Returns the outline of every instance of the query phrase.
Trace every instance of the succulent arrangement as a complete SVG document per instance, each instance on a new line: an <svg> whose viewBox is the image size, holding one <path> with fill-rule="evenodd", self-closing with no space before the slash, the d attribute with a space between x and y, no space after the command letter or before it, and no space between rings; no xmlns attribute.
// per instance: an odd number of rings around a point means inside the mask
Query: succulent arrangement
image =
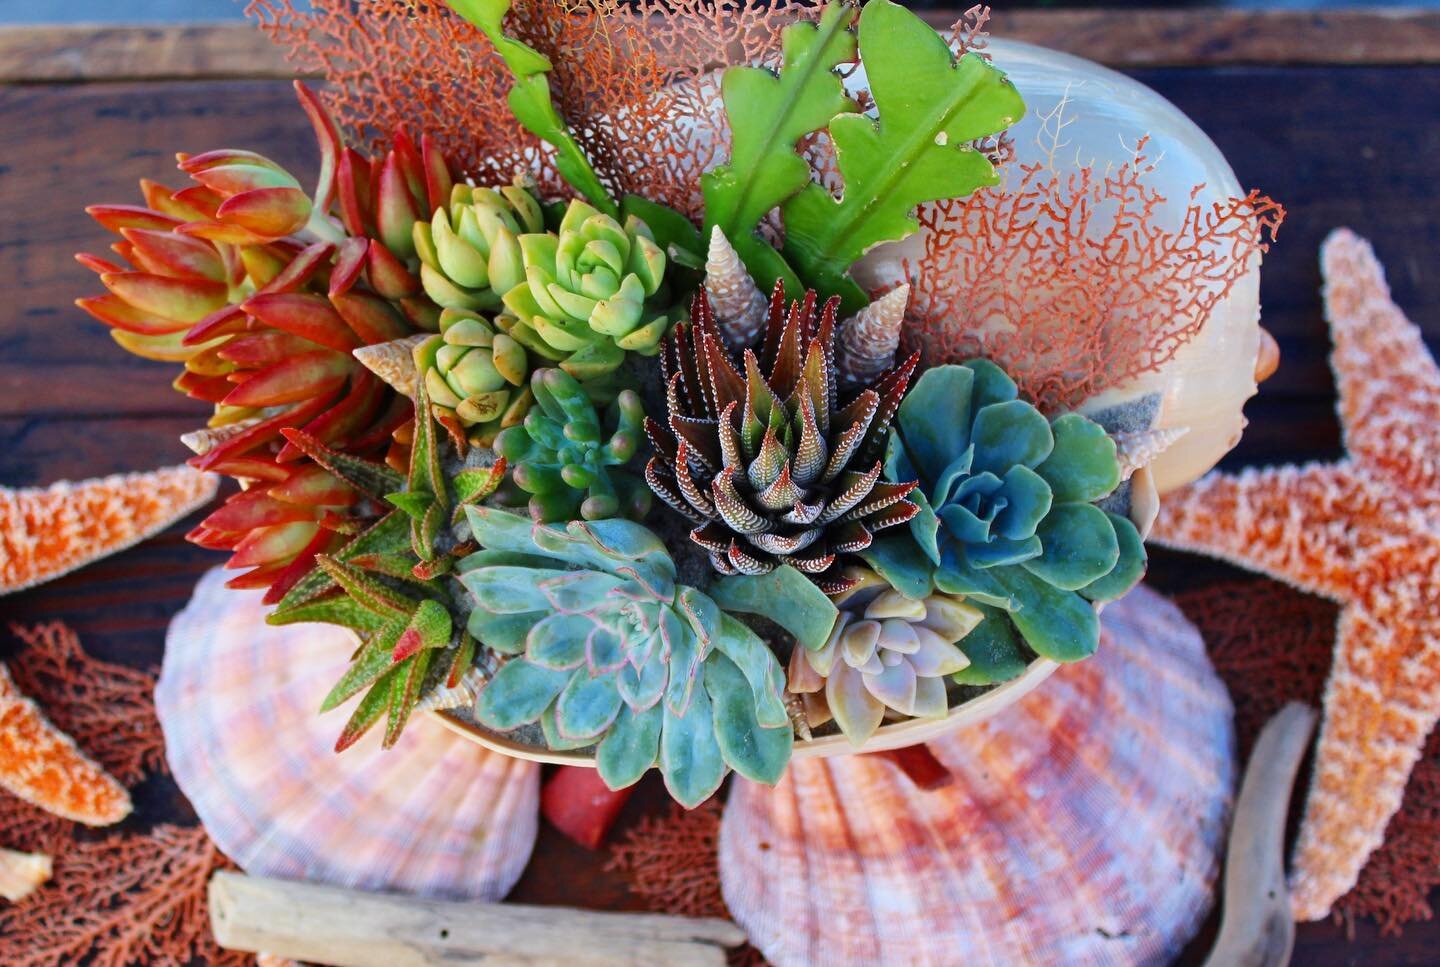
<svg viewBox="0 0 1440 967"><path fill-rule="evenodd" d="M868 292L849 271L867 249L917 232L917 205L962 196L995 182L991 157L976 144L1003 131L1024 109L1004 75L974 53L957 58L930 27L890 0L856 9L838 2L786 30L777 67L731 66L720 85L733 140L728 160L697 179L703 220L634 194L617 198L551 96L548 59L505 31L509 0L450 0L482 32L514 77L509 106L570 190L555 192L522 172L509 184L483 186L433 146L399 131L373 159L348 146L312 94L299 90L323 148L314 192L272 161L240 150L181 157L194 185L176 193L146 184L147 208L94 207L124 263L86 255L109 294L81 301L132 352L185 365L176 388L216 405L209 428L189 436L196 466L238 478L243 486L190 535L231 552L237 587L266 587L274 623L325 621L353 629L360 645L323 705L356 703L337 743L342 749L383 721L383 745L392 745L417 709L465 709L479 727L534 747L590 755L609 786L627 786L655 767L676 800L693 807L715 792L728 771L773 784L798 738L836 729L861 746L889 721L943 716L973 688L1011 679L1038 657L1072 662L1096 650L1098 604L1124 593L1144 571L1144 547L1124 511L1121 459L1104 426L1076 413L1041 413L994 362L923 367L919 354L902 352L908 286ZM833 146L838 192L822 186L803 151L820 140ZM868 99L848 92L844 77L858 58L866 70Z"/></svg>

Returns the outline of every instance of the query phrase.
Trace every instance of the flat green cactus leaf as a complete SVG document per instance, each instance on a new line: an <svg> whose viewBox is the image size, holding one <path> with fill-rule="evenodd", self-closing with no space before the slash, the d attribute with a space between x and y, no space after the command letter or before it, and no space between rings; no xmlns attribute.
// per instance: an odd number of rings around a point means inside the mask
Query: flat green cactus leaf
<svg viewBox="0 0 1440 967"><path fill-rule="evenodd" d="M1082 588L1110 573L1119 560L1119 548L1115 528L1104 511L1089 503L1061 503L1054 506L1036 531L1043 549L1041 555L1022 563L1025 569L1061 590L1072 591Z"/></svg>
<svg viewBox="0 0 1440 967"><path fill-rule="evenodd" d="M536 721L569 681L571 673L537 666L522 659L513 659L502 666L481 693L475 707L477 719L486 726L503 731L510 730Z"/></svg>
<svg viewBox="0 0 1440 967"><path fill-rule="evenodd" d="M856 43L850 28L856 14L850 6L835 2L826 7L818 23L796 22L782 33L782 62L779 74L760 66L733 66L724 72L721 92L732 134L731 160L701 176L706 215L705 236L716 226L724 232L763 291L767 291L781 278L793 298L803 289L777 252L753 234L764 216L810 183L810 166L795 150L798 140L826 127L836 115L858 110L835 71L838 66L854 58Z"/></svg>
<svg viewBox="0 0 1440 967"><path fill-rule="evenodd" d="M991 529L1001 537L1012 540L1022 540L1034 535L1036 531L1051 509L1053 500L1050 486L1037 472L1021 464L1017 464L1004 474L1003 489L1007 505L997 513Z"/></svg>
<svg viewBox="0 0 1440 967"><path fill-rule="evenodd" d="M1081 595L1092 601L1106 601L1118 599L1138 583L1144 575L1147 564L1146 551L1137 529L1130 519L1113 513L1106 513L1114 528L1119 548L1119 558L1114 568L1107 574L1080 590Z"/></svg>
<svg viewBox="0 0 1440 967"><path fill-rule="evenodd" d="M1008 611L1018 608L1018 602L1009 588L1001 583L995 575L984 569L973 567L962 558L960 550L953 543L945 547L941 564L934 572L933 580L936 588L946 593L962 595Z"/></svg>
<svg viewBox="0 0 1440 967"><path fill-rule="evenodd" d="M964 454L969 446L969 431L973 416L970 405L975 374L971 369L958 365L940 365L926 370L905 396L897 413L897 427L906 454L922 480L929 484L938 481L945 469ZM896 467L891 469L891 480L914 479Z"/></svg>
<svg viewBox="0 0 1440 967"><path fill-rule="evenodd" d="M785 684L785 675L775 655L761 638L734 617L722 614L719 623L719 633L715 640L716 650L728 659L747 682L751 693L748 697L752 715L762 728L790 728L789 719L782 697ZM717 695L712 691L712 698L719 702Z"/></svg>
<svg viewBox="0 0 1440 967"><path fill-rule="evenodd" d="M838 200L822 185L811 183L783 206L786 231L785 256L802 278L824 296L846 290L850 266L875 245L904 238L919 228L912 211L923 202L964 196L998 180L991 163L969 143L1004 130L1023 115L1023 101L1004 75L977 54L967 54L956 63L944 39L917 16L889 0L871 0L860 17L859 48L879 117L846 113L832 120L829 127L845 189ZM845 313L859 308L853 298L846 298Z"/></svg>
<svg viewBox="0 0 1440 967"><path fill-rule="evenodd" d="M1060 662L1072 662L1091 656L1098 646L1100 631L1099 619L1092 604L1074 592L1060 590L1021 567L1008 567L994 571L998 581L1011 592L1018 605L1010 614L1011 620L1029 647L1039 655Z"/></svg>
<svg viewBox="0 0 1440 967"><path fill-rule="evenodd" d="M742 575L721 577L710 587L710 596L722 610L763 615L787 630L807 649L814 650L824 646L833 628L838 612L833 602L806 577L789 565L782 565L763 575Z"/></svg>
<svg viewBox="0 0 1440 967"><path fill-rule="evenodd" d="M749 682L735 663L718 650L705 659L705 689L712 701L715 738L724 761L738 774L754 781L772 785L779 780L789 760L793 743L793 730L787 718L775 727L765 727L757 720L754 696Z"/></svg>
<svg viewBox="0 0 1440 967"><path fill-rule="evenodd" d="M267 623L275 626L299 623L327 623L349 628L362 633L378 631L387 624L387 618L377 614L347 595L341 593L330 596L314 598L301 604L273 612L266 619Z"/></svg>
<svg viewBox="0 0 1440 967"><path fill-rule="evenodd" d="M870 547L859 554L863 560L878 574L903 595L918 601L929 595L933 588L932 581L935 565L926 555L919 544L904 532L898 534L886 533L875 538Z"/></svg>
<svg viewBox="0 0 1440 967"><path fill-rule="evenodd" d="M553 65L543 54L503 33L502 20L512 7L512 0L446 0L450 7L485 33L505 62L516 80L507 100L514 116L530 132L555 148L554 163L563 178L594 205L613 216L619 212L565 121L555 108L546 75Z"/></svg>
<svg viewBox="0 0 1440 967"><path fill-rule="evenodd" d="M1099 424L1077 413L1065 413L1052 422L1055 445L1049 457L1035 469L1048 482L1057 502L1094 502L1110 494L1120 484L1120 470L1114 441Z"/></svg>
<svg viewBox="0 0 1440 967"><path fill-rule="evenodd" d="M546 612L532 612L509 615L500 615L478 608L471 610L467 619L467 631L487 647L502 654L513 655L520 654L525 650L528 634L533 627L546 616Z"/></svg>
<svg viewBox="0 0 1440 967"><path fill-rule="evenodd" d="M393 649L405 626L401 621L390 621L368 640L342 677L321 702L320 712L325 712L335 708L377 681L393 667Z"/></svg>
<svg viewBox="0 0 1440 967"><path fill-rule="evenodd" d="M718 790L726 771L725 761L716 737L711 702L704 688L694 688L682 715L678 714L667 702L664 706L659 759L666 788L674 799L686 808L695 808Z"/></svg>
<svg viewBox="0 0 1440 967"><path fill-rule="evenodd" d="M657 761L664 716L663 708L658 703L638 712L627 706L622 706L615 721L598 747L596 759L600 776L610 789L626 788L638 781Z"/></svg>
<svg viewBox="0 0 1440 967"><path fill-rule="evenodd" d="M613 672L592 676L588 669L581 667L575 671L555 703L556 721L562 736L573 739L587 738L594 739L601 735L614 720L622 704Z"/></svg>
<svg viewBox="0 0 1440 967"><path fill-rule="evenodd" d="M337 740L335 748L336 752L342 751L355 743L377 722L385 715L390 706L393 688L398 687L398 676L393 669L374 684L353 712Z"/></svg>
<svg viewBox="0 0 1440 967"><path fill-rule="evenodd" d="M972 474L987 472L1002 475L1011 467L1019 463L1033 468L1046 459L1053 450L1054 438L1050 425L1043 415L1030 404L1020 399L988 404L977 411L972 426L972 440L975 452L971 470Z"/></svg>
<svg viewBox="0 0 1440 967"><path fill-rule="evenodd" d="M594 745L596 741L594 737L568 738L562 733L557 720L556 705L552 704L545 711L539 720L547 747L553 751L570 751Z"/></svg>
<svg viewBox="0 0 1440 967"><path fill-rule="evenodd" d="M559 670L573 670L585 662L586 638L595 627L594 621L587 616L575 614L552 614L533 626L525 641L525 653L527 660L535 664Z"/></svg>
<svg viewBox="0 0 1440 967"><path fill-rule="evenodd" d="M950 677L954 682L964 685L991 685L1011 680L1021 675L1028 666L1025 649L1006 612L971 599L967 603L981 611L984 616L983 620L956 644L970 661L970 665Z"/></svg>

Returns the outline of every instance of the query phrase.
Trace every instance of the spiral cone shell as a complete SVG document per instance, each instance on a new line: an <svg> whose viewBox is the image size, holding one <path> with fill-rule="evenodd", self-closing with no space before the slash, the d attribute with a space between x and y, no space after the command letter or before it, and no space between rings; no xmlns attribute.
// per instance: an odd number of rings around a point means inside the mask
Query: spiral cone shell
<svg viewBox="0 0 1440 967"><path fill-rule="evenodd" d="M1201 924L1211 904L1234 779L1232 707L1193 627L1164 599L1142 587L1105 610L1106 638L1093 659L1062 667L1045 686L983 723L933 740L928 746L956 779L945 787L923 792L884 759L862 756L796 760L775 789L739 780L727 804L720 837L721 882L727 906L761 952L776 965L884 963L923 964L1166 964Z"/></svg>
<svg viewBox="0 0 1440 967"><path fill-rule="evenodd" d="M753 345L758 339L768 314L768 301L746 270L739 256L721 229L717 225L712 231L707 254L705 288L723 341L731 351L740 351Z"/></svg>
<svg viewBox="0 0 1440 967"><path fill-rule="evenodd" d="M911 286L903 284L883 295L840 324L836 342L836 362L841 389L872 382L895 364Z"/></svg>
<svg viewBox="0 0 1440 967"><path fill-rule="evenodd" d="M172 772L219 848L250 873L374 890L395 890L439 898L497 900L510 890L527 864L537 831L539 766L494 753L451 735L436 723L413 721L392 750L380 751L378 729L340 756L331 750L344 713L317 715L321 700L343 669L355 642L348 630L324 625L267 626L260 592L225 590L223 572L216 568L202 578L190 603L171 623L156 701Z"/></svg>

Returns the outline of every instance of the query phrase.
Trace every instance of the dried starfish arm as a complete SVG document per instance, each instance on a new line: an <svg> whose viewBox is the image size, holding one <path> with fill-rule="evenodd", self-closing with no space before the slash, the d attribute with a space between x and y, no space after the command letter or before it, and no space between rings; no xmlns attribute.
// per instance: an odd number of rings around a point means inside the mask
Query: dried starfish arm
<svg viewBox="0 0 1440 967"><path fill-rule="evenodd" d="M131 811L130 797L123 786L79 750L71 738L58 730L46 720L36 704L19 691L5 666L0 664L0 787L24 800L62 817L93 826L110 825L122 819Z"/></svg>
<svg viewBox="0 0 1440 967"><path fill-rule="evenodd" d="M218 486L218 477L181 466L141 473L121 474L78 482L63 481L46 488L0 488L0 595L37 585L137 543L159 532L213 498Z"/></svg>

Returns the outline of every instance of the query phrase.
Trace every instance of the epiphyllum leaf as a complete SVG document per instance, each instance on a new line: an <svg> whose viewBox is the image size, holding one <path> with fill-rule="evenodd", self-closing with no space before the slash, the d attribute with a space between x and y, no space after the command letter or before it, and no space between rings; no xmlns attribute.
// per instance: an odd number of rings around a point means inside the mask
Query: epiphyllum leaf
<svg viewBox="0 0 1440 967"><path fill-rule="evenodd" d="M846 274L850 266L875 244L902 239L919 228L912 211L923 202L964 196L997 181L992 164L969 143L1004 130L1024 114L1022 98L1003 74L975 53L955 60L945 41L919 18L891 0L871 0L860 17L859 48L879 117L848 113L832 120L829 127L845 189L839 200L820 184L811 184L784 205L786 233L785 257L803 279L823 295L840 294L844 300L843 312L852 313L864 305L864 294Z"/></svg>
<svg viewBox="0 0 1440 967"><path fill-rule="evenodd" d="M546 75L552 68L551 62L542 53L503 33L502 20L512 7L512 0L445 0L454 11L480 29L500 54L516 80L508 99L512 113L526 129L556 149L554 164L567 182L597 207L613 217L619 215L619 208L604 187L564 119L555 107Z"/></svg>
<svg viewBox="0 0 1440 967"><path fill-rule="evenodd" d="M735 66L724 72L722 94L732 133L731 160L702 176L706 218L704 236L708 238L713 227L719 227L738 252L762 290L767 291L781 278L792 297L804 288L781 256L754 232L764 216L810 183L810 165L794 151L798 140L825 127L838 114L857 111L857 105L848 97L834 68L854 58L856 43L850 28L856 13L848 6L833 2L825 10L818 24L797 21L782 33L783 63L779 73L757 66Z"/></svg>

